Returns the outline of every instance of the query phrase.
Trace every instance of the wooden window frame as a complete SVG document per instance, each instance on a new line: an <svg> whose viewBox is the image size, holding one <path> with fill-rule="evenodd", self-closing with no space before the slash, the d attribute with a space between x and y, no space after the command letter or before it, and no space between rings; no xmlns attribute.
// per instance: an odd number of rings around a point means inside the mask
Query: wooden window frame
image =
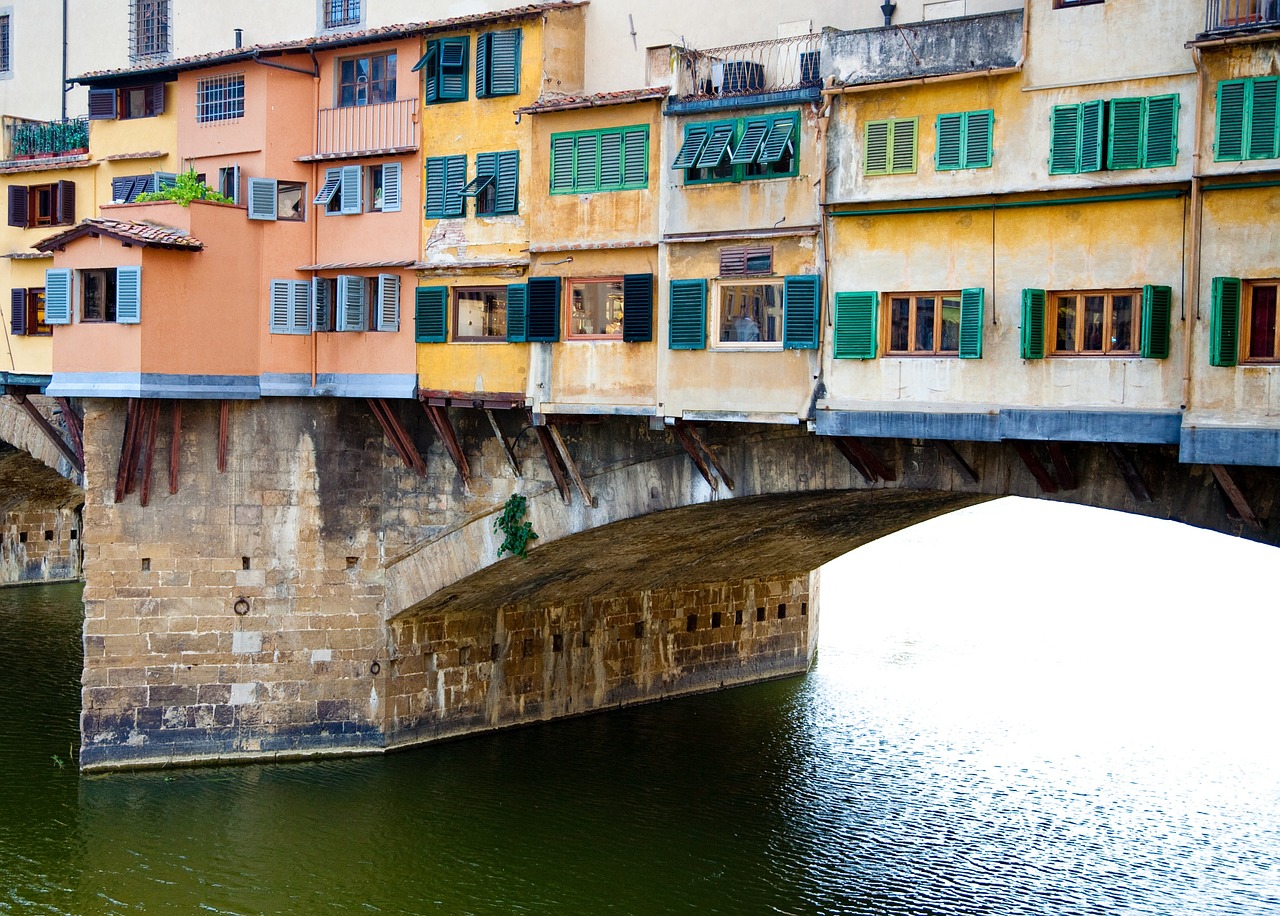
<svg viewBox="0 0 1280 916"><path fill-rule="evenodd" d="M784 349L785 328L784 324L785 278L781 276L758 277L728 277L716 280L713 284L711 299L710 345L714 350L748 350L779 351ZM776 328L775 339L764 339L766 330L759 319L753 317L752 321L756 324L760 336L760 340L726 340L722 338L724 331L725 296L730 288L767 287L776 289Z"/></svg>
<svg viewBox="0 0 1280 916"><path fill-rule="evenodd" d="M28 228L40 228L58 225L59 196L57 183L33 185L28 187L28 207L27 224ZM39 205L42 198L48 201L48 212L43 214Z"/></svg>
<svg viewBox="0 0 1280 916"><path fill-rule="evenodd" d="M276 221L289 221L306 222L307 198L306 183L280 180L276 184L277 210ZM286 199L285 195L292 192L297 192L297 208L287 209L285 205Z"/></svg>
<svg viewBox="0 0 1280 916"><path fill-rule="evenodd" d="M623 335L624 298L624 279L622 275L615 276L570 278L565 280L564 320L565 340L621 340ZM613 332L598 332L582 333L575 331L575 327L580 324L580 319L575 318L573 303L575 290L583 287L609 285L616 285L619 308L615 320L617 330Z"/></svg>
<svg viewBox="0 0 1280 916"><path fill-rule="evenodd" d="M880 352L883 357L935 357L960 358L960 310L962 302L962 291L957 289L941 291L889 292L881 294ZM930 350L915 349L918 300L931 297L936 300L935 305L933 336L935 346ZM893 299L910 299L907 336L908 350L892 349L893 327ZM944 298L955 300L957 312L956 349L941 349L938 345L942 338L943 310L939 305Z"/></svg>
<svg viewBox="0 0 1280 916"><path fill-rule="evenodd" d="M452 342L480 344L506 343L508 339L507 324L507 307L508 285L503 285L480 286L457 286L450 290L451 327L453 331ZM468 335L459 333L462 323L460 315L460 300L463 294L501 295L503 308L503 331L499 334ZM489 320L487 305L484 312L485 322Z"/></svg>
<svg viewBox="0 0 1280 916"><path fill-rule="evenodd" d="M45 313L44 301L45 297L45 288L41 287L25 288L23 299L24 303L24 330L22 336L52 336L52 327L42 319Z"/></svg>
<svg viewBox="0 0 1280 916"><path fill-rule="evenodd" d="M1141 354L1141 340L1143 297L1143 289L1139 288L1073 289L1046 291L1045 321L1043 331L1045 338L1045 356L1053 358L1139 358ZM1105 296L1102 331L1103 347L1102 351L1081 351L1084 331L1084 318L1083 299L1088 296ZM1114 296L1129 295L1133 303L1129 348L1125 349L1110 346ZM1077 301L1073 350L1057 350L1057 319L1059 307L1059 297L1075 297Z"/></svg>
<svg viewBox="0 0 1280 916"><path fill-rule="evenodd" d="M1239 362L1252 365L1271 365L1280 364L1280 279L1268 278L1262 279L1242 280L1241 286L1240 319L1240 343ZM1253 329L1254 290L1261 288L1276 289L1277 301L1277 314L1272 345L1272 356L1262 357L1251 356Z"/></svg>
<svg viewBox="0 0 1280 916"><path fill-rule="evenodd" d="M164 113L163 101L157 106L157 92L163 100L164 83L123 87L116 91L116 116L118 120L133 120L156 117ZM133 114L129 102L129 97L135 93L142 93L142 114Z"/></svg>
<svg viewBox="0 0 1280 916"><path fill-rule="evenodd" d="M75 271L76 288L73 292L78 309L80 322L90 324L108 324L117 322L116 302L117 296L117 280L115 268L98 268L94 269L79 269ZM87 317L85 310L86 305L85 298L89 285L87 281L90 274L101 275L103 280L104 298L102 305L102 317Z"/></svg>
<svg viewBox="0 0 1280 916"><path fill-rule="evenodd" d="M361 107L392 102L397 100L397 51L389 50L339 58L335 65L335 79L334 88L336 108ZM369 76L363 87L364 101L360 100L361 85L355 74L361 61L366 62ZM382 59L384 79L373 81L374 61ZM348 82L343 72L347 64L353 65L353 80ZM344 101L344 91L349 87L351 91L351 101ZM374 100L375 88L380 92L382 98Z"/></svg>
<svg viewBox="0 0 1280 916"><path fill-rule="evenodd" d="M705 130L709 137L717 126L732 125L733 131L728 146L718 166L702 168L696 166L684 169L684 185L699 185L794 177L799 175L799 151L800 125L799 112L783 112L778 114L693 122L685 125L684 132L686 139L691 129ZM791 151L785 167L780 167L778 162L764 164L758 163L759 149L752 157L752 161L734 164L732 160L735 147L741 142L749 123L763 123L766 136L776 124L790 122L793 126L787 144Z"/></svg>

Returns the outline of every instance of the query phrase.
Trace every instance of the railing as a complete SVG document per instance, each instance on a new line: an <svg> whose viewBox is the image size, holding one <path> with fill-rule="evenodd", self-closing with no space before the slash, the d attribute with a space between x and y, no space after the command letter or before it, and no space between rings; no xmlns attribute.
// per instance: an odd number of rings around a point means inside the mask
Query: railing
<svg viewBox="0 0 1280 916"><path fill-rule="evenodd" d="M692 100L755 95L821 86L820 36L814 33L802 36L778 39L705 50L686 50L679 52L677 95L681 100Z"/></svg>
<svg viewBox="0 0 1280 916"><path fill-rule="evenodd" d="M321 109L318 114L317 155L349 154L399 148L418 148L419 140L415 119L418 103L418 99L407 99L388 103Z"/></svg>
<svg viewBox="0 0 1280 916"><path fill-rule="evenodd" d="M1205 32L1227 30L1280 28L1280 0L1207 0Z"/></svg>
<svg viewBox="0 0 1280 916"><path fill-rule="evenodd" d="M88 148L88 119L75 119L45 122L6 118L4 125L5 159L25 159L56 156L86 152Z"/></svg>

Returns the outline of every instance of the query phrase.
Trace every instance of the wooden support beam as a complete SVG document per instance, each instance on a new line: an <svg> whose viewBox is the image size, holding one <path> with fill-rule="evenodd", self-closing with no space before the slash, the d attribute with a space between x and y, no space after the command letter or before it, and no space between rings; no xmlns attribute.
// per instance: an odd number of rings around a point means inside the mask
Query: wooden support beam
<svg viewBox="0 0 1280 916"><path fill-rule="evenodd" d="M558 457L554 443L546 426L534 426L535 433L539 441L563 502L568 503L570 499L568 479Z"/></svg>
<svg viewBox="0 0 1280 916"><path fill-rule="evenodd" d="M677 422L673 429L677 440L692 459L696 467L713 491L718 492L718 486L719 482L712 472L710 467L690 435L687 427L681 422Z"/></svg>
<svg viewBox="0 0 1280 916"><path fill-rule="evenodd" d="M425 463L411 438L386 400L379 398L366 398L367 403L382 429L385 437L392 445L394 449L405 465L421 477L427 476Z"/></svg>
<svg viewBox="0 0 1280 916"><path fill-rule="evenodd" d="M829 437L837 449L846 459L852 467L856 470L866 483L870 484L876 482L878 478L872 472L849 447L842 437Z"/></svg>
<svg viewBox="0 0 1280 916"><path fill-rule="evenodd" d="M971 483L976 484L980 482L979 474L964 459L955 447L954 443L944 440L933 440L934 445L942 457L963 477Z"/></svg>
<svg viewBox="0 0 1280 916"><path fill-rule="evenodd" d="M1114 443L1109 443L1108 448L1124 478L1131 494L1137 502L1151 502L1153 497L1131 455L1119 445Z"/></svg>
<svg viewBox="0 0 1280 916"><path fill-rule="evenodd" d="M114 494L114 501L119 504L130 489L130 484L134 471L134 464L136 453L136 444L140 422L140 401L131 397L127 402L124 431Z"/></svg>
<svg viewBox="0 0 1280 916"><path fill-rule="evenodd" d="M735 490L735 483L732 477L727 473L714 452L704 441L695 427L683 421L677 421L677 427L683 429L702 452L706 455L715 471L724 482L730 491Z"/></svg>
<svg viewBox="0 0 1280 916"><path fill-rule="evenodd" d="M225 473L227 465L227 455L229 424L229 404L228 400L221 400L220 405L219 428L217 459L217 468L220 473Z"/></svg>
<svg viewBox="0 0 1280 916"><path fill-rule="evenodd" d="M1043 493L1052 494L1058 492L1058 486L1032 449L1029 443L1020 441L1012 441L1011 445L1036 480Z"/></svg>
<svg viewBox="0 0 1280 916"><path fill-rule="evenodd" d="M484 413L496 437L500 443L505 457L514 474L518 477L522 476L520 465L511 446L506 439L497 421L493 409L485 407Z"/></svg>
<svg viewBox="0 0 1280 916"><path fill-rule="evenodd" d="M180 400L172 400L172 421L169 463L169 495L175 495L178 491L178 479L180 455L181 423L182 408Z"/></svg>
<svg viewBox="0 0 1280 916"><path fill-rule="evenodd" d="M1078 481L1068 461L1064 450L1061 444L1056 442L1049 442L1048 451L1055 469L1057 480L1062 490L1070 491L1078 488Z"/></svg>
<svg viewBox="0 0 1280 916"><path fill-rule="evenodd" d="M1209 466L1219 485L1229 501L1230 506L1234 508L1240 519L1251 526L1258 528L1263 527L1252 509L1245 495L1226 466L1214 464Z"/></svg>
<svg viewBox="0 0 1280 916"><path fill-rule="evenodd" d="M159 399L154 399L143 408L147 413L147 425L145 445L139 469L139 500L141 506L145 507L149 504L150 485L159 421L160 403Z"/></svg>
<svg viewBox="0 0 1280 916"><path fill-rule="evenodd" d="M77 471L84 472L83 457L64 439L62 435L28 398L25 393L16 392L11 395L18 404L28 415L45 436L72 465Z"/></svg>
<svg viewBox="0 0 1280 916"><path fill-rule="evenodd" d="M864 478L866 482L871 483L881 480L890 482L896 480L896 474L878 455L856 438L847 436L834 437L836 446Z"/></svg>
<svg viewBox="0 0 1280 916"><path fill-rule="evenodd" d="M547 426L551 438L574 483L583 499L585 505L591 508L594 504L593 499L578 468L571 455L564 440L559 432L558 428L552 423Z"/></svg>
<svg viewBox="0 0 1280 916"><path fill-rule="evenodd" d="M55 400L59 406L71 439L71 443L79 459L81 471L83 469L83 420L79 413L75 410L68 398L58 396Z"/></svg>
<svg viewBox="0 0 1280 916"><path fill-rule="evenodd" d="M469 492L471 485L471 475L468 461L457 437L448 415L448 407L420 402L424 411L454 464L462 480L464 486Z"/></svg>

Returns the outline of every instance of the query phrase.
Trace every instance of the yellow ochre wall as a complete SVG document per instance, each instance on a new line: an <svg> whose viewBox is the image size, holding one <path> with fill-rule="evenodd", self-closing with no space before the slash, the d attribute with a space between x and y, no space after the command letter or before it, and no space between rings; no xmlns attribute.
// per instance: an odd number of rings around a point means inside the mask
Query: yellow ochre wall
<svg viewBox="0 0 1280 916"><path fill-rule="evenodd" d="M526 282L527 278L519 270L478 272L462 277L423 277L417 281L417 286L447 286L450 291L447 317L449 343L417 344L417 367L420 389L441 391L503 393L525 393L528 385L530 349L534 345L526 343L509 343L499 340L480 342L453 342L453 288L460 287L506 286ZM412 323L413 290L411 286L405 294L409 307L409 333L413 334Z"/></svg>

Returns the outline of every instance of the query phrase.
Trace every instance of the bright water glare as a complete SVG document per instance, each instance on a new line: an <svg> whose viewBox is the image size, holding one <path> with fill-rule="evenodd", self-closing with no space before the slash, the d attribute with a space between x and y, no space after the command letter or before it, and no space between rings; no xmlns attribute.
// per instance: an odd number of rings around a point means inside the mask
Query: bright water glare
<svg viewBox="0 0 1280 916"><path fill-rule="evenodd" d="M937 520L856 551L823 571L820 660L810 676L370 758L314 763L79 777L66 762L78 708L80 593L75 587L0 590L0 913L764 913L869 916L1261 916L1280 913L1280 756L1273 711L1280 694L1280 628L1272 587L1277 551L1170 524L1057 505L1004 500Z"/></svg>

